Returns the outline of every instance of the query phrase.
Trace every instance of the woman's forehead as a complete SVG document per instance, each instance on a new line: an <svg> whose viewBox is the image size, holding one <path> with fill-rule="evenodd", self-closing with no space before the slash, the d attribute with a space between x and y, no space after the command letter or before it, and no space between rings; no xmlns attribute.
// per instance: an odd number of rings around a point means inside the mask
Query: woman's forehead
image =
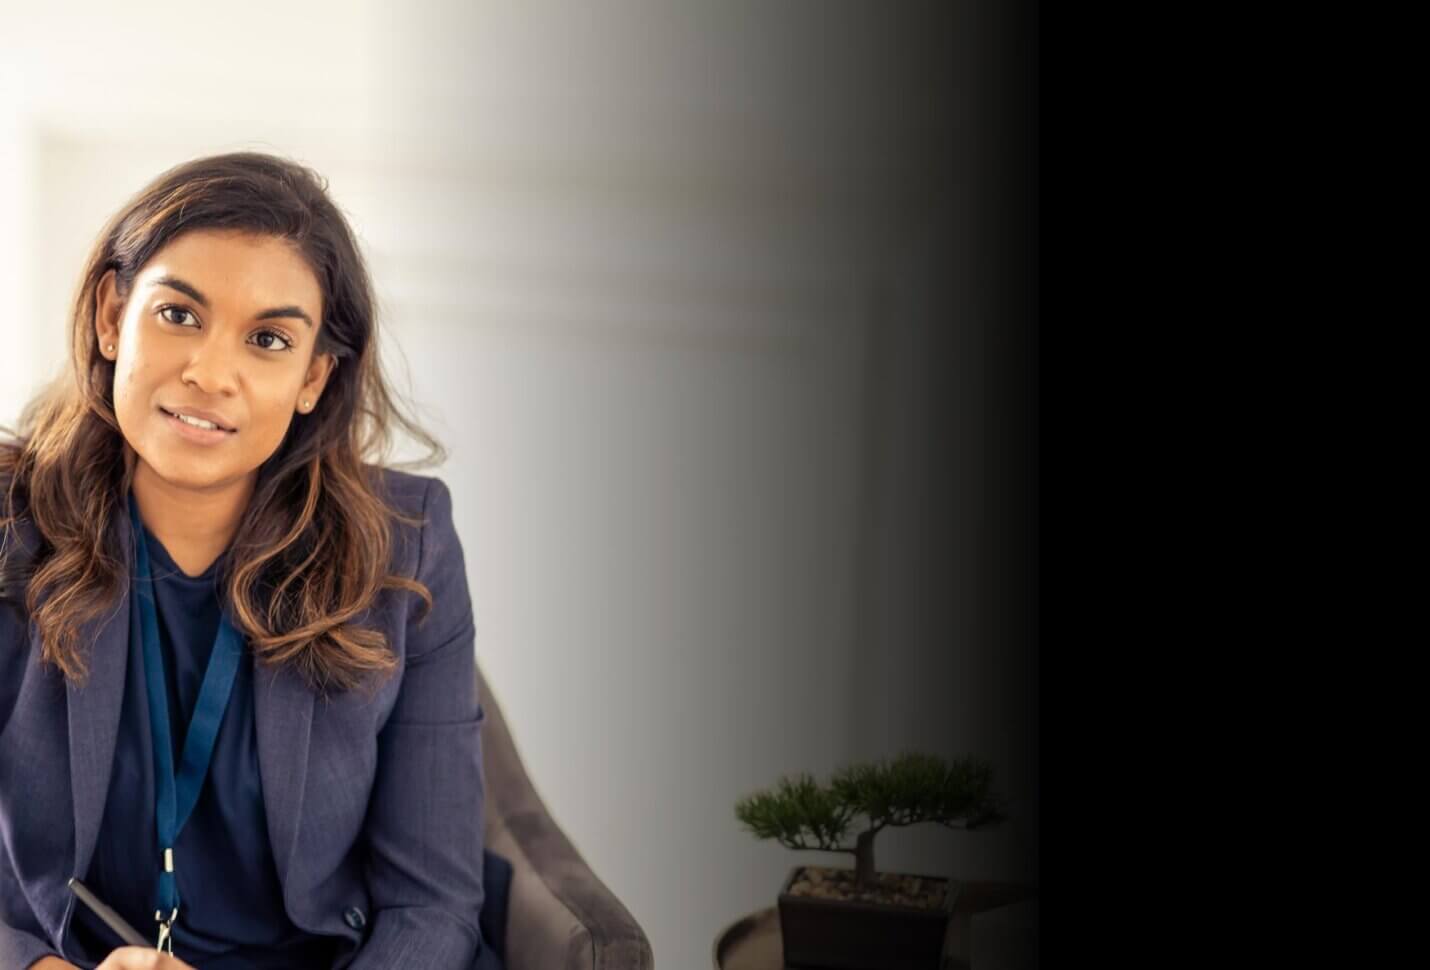
<svg viewBox="0 0 1430 970"><path fill-rule="evenodd" d="M169 241L150 258L136 279L137 286L149 289L161 280L178 281L197 291L204 304L233 304L234 309L247 305L277 306L291 304L304 307L318 320L321 312L322 292L318 279L297 246L281 237L239 231L202 229L186 232Z"/></svg>

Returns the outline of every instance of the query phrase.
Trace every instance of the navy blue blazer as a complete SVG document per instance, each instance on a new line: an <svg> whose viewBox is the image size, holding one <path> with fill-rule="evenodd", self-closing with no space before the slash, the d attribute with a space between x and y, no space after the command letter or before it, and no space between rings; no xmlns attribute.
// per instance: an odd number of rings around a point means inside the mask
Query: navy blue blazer
<svg viewBox="0 0 1430 970"><path fill-rule="evenodd" d="M320 701L295 672L256 667L254 702L261 782L272 851L289 919L306 931L340 938L334 970L385 970L396 967L468 970L491 959L479 925L483 903L483 777L480 730L484 715L476 695L473 615L461 544L453 526L450 491L440 480L388 469L380 477L391 505L424 521L420 530L397 523L390 572L423 581L434 597L431 614L420 623L424 603L410 591L385 589L357 622L384 631L401 667L371 698L361 688ZM20 604L0 599L0 968L24 968L44 955L61 955L75 902L66 881L88 872L107 799L127 664L130 597L125 593L111 612L89 624L81 642L91 644L89 681L80 689L38 663L41 645ZM33 524L21 520L0 557L10 565L40 547ZM128 564L134 538L126 515L112 525L112 548Z"/></svg>

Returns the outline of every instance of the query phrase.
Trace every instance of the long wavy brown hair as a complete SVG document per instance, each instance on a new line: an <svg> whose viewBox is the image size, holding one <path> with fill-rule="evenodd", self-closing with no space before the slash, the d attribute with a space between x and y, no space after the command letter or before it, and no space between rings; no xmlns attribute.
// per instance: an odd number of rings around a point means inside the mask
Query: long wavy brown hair
<svg viewBox="0 0 1430 970"><path fill-rule="evenodd" d="M29 616L42 635L42 660L79 684L89 676L79 637L85 623L108 612L127 591L128 566L113 550L111 529L123 515L136 457L121 433L112 402L115 365L100 354L95 328L96 288L107 270L114 269L121 299L151 256L179 234L201 228L240 230L287 239L304 255L322 290L324 313L314 354L332 353L338 360L318 407L306 420L293 422L284 440L261 468L250 500L220 575L221 590L258 663L268 666L291 665L315 691L346 690L366 681L380 682L398 666L384 634L360 623L381 589L408 589L432 607L431 591L414 579L387 573L398 522L419 525L388 504L381 492L381 473L398 427L428 451L423 459L393 465L416 468L445 458L443 446L401 410L378 361L376 306L369 275L348 221L328 196L326 180L305 166L271 155L243 152L196 159L164 172L123 207L103 229L87 261L73 304L70 338L70 368L25 406L17 429L0 442L0 481L9 480L0 521L6 539L20 517L30 518L42 539L24 597Z"/></svg>

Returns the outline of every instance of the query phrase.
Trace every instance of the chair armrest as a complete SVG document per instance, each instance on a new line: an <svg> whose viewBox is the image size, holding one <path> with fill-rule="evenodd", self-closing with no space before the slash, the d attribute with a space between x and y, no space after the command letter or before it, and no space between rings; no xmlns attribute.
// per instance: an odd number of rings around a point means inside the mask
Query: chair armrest
<svg viewBox="0 0 1430 970"><path fill-rule="evenodd" d="M631 914L592 871L548 813L525 772L501 712L479 669L477 674L478 694L485 716L483 727L483 762L485 778L484 838L487 848L509 860L513 868L508 907L504 961L507 970L653 970L653 954L647 938Z"/></svg>

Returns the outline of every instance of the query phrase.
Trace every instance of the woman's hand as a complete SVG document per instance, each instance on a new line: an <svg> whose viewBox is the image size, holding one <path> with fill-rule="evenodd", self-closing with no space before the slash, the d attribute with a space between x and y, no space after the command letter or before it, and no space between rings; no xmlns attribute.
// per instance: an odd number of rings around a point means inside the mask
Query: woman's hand
<svg viewBox="0 0 1430 970"><path fill-rule="evenodd" d="M113 950L105 960L99 964L96 970L195 970L197 969L171 955L153 948L137 946L125 946Z"/></svg>

